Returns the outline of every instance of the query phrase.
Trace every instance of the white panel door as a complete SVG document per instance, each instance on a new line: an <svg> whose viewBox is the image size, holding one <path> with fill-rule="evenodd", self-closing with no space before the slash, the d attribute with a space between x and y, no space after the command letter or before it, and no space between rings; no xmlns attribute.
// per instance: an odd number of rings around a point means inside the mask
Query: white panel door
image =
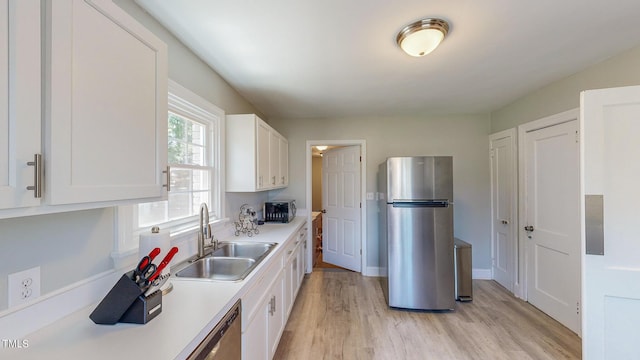
<svg viewBox="0 0 640 360"><path fill-rule="evenodd" d="M587 196L602 196L602 226L585 213L585 202L581 210L585 216L582 229L596 227L600 235L587 238L586 231L582 233L584 248L583 263L583 358L587 360L598 359L640 359L640 333L637 328L640 323L640 233L637 228L640 218L640 157L640 86L620 88L586 91L581 94L581 118L583 131L582 150L583 158L582 191L583 199ZM599 237L603 240L603 255L584 253L591 248L585 244Z"/></svg>
<svg viewBox="0 0 640 360"><path fill-rule="evenodd" d="M516 218L515 213L516 209L515 200L517 196L516 190L515 161L515 130L513 129L490 135L492 218L492 267L493 279L510 291L514 292L514 281L516 277L516 260L517 256L516 249Z"/></svg>
<svg viewBox="0 0 640 360"><path fill-rule="evenodd" d="M558 116L558 121L563 123L530 130L524 134L525 203L526 209L521 226L527 249L527 301L560 322L576 333L580 333L580 217L578 111L572 111Z"/></svg>
<svg viewBox="0 0 640 360"><path fill-rule="evenodd" d="M159 199L167 196L163 186L166 182L167 146L167 46L110 0L57 0L49 3L48 19L50 40L47 44L48 59L46 69L48 87L46 104L48 142L45 162L48 199L51 204L81 203L144 198Z"/></svg>
<svg viewBox="0 0 640 360"><path fill-rule="evenodd" d="M34 197L34 192L25 188L34 185L34 167L26 164L34 161L34 155L41 152L41 61L40 0L0 0L0 104L0 209L36 206L40 204L40 199Z"/></svg>
<svg viewBox="0 0 640 360"><path fill-rule="evenodd" d="M325 151L323 157L323 207L326 212L323 216L323 261L355 271L361 272L360 197L360 146L349 146Z"/></svg>

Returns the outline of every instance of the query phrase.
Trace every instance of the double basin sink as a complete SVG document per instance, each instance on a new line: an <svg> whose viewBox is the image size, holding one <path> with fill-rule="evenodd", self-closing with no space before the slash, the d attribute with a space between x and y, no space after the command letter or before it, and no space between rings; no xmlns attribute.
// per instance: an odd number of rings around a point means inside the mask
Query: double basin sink
<svg viewBox="0 0 640 360"><path fill-rule="evenodd" d="M179 270L175 272L175 277L215 280L224 281L240 281L250 274L253 269L267 256L276 245L276 243L231 242L220 242L217 248L203 258L187 260L175 267Z"/></svg>

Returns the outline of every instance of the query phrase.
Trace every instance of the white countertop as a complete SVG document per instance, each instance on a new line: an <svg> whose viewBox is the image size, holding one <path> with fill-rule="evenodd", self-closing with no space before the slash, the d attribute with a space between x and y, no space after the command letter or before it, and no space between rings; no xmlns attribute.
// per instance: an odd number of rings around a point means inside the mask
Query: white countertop
<svg viewBox="0 0 640 360"><path fill-rule="evenodd" d="M97 304L90 306L68 316L55 323L25 337L28 342L28 348L0 349L0 357L8 356L12 359L74 359L78 358L95 359L182 359L189 355L208 333L259 276L271 259L282 252L285 247L278 245L247 278L240 282L219 282L179 279L172 277L173 290L163 298L162 313L145 325L133 324L96 325L89 318L89 314L93 311ZM306 219L302 217L296 217L290 224L267 224L260 226L260 233L252 238L241 236L222 240L229 240L283 243L300 228Z"/></svg>

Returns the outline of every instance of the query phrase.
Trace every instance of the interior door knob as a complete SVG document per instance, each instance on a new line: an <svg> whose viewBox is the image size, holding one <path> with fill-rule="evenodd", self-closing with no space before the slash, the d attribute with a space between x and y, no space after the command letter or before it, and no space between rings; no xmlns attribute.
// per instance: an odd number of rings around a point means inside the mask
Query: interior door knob
<svg viewBox="0 0 640 360"><path fill-rule="evenodd" d="M325 214L326 213L326 209L322 209L321 212L321 213Z"/></svg>
<svg viewBox="0 0 640 360"><path fill-rule="evenodd" d="M525 226L524 229L524 230L528 232L532 232L534 231L534 227L530 225L529 226Z"/></svg>

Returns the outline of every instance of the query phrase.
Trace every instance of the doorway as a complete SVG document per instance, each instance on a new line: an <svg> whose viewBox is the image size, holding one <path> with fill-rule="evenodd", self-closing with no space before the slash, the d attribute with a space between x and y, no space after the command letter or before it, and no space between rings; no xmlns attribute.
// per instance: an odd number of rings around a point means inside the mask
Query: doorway
<svg viewBox="0 0 640 360"><path fill-rule="evenodd" d="M313 156L314 150L317 154L316 146L326 146L330 150L324 149L323 152L339 154L350 148L356 151L357 162L350 165L357 173L357 185L356 190L352 197L355 209L359 222L356 229L351 229L348 236L347 249L349 253L358 255L356 266L350 269L366 275L366 225L365 181L366 167L366 146L364 140L307 140L306 163L307 172L306 197L307 207L311 210L308 214L308 224L314 224L313 220L320 210L327 210L327 194L320 195L314 189L313 183L318 181L317 175L314 178L314 160L317 168L318 158ZM321 214L322 220L323 251L330 245L334 249L345 249L344 237L340 237L340 229L349 228L339 224L340 219L334 218L331 224L328 220L333 214ZM313 271L314 258L317 254L314 245L316 243L314 235L317 231L309 231L307 262L307 272ZM323 260L337 263L337 265L346 266L334 259L326 259L323 255ZM321 206L317 205L319 195L324 199ZM327 178L327 173L322 175ZM316 205L314 206L314 196Z"/></svg>
<svg viewBox="0 0 640 360"><path fill-rule="evenodd" d="M519 126L519 137L520 221L519 237L521 247L524 251L526 300L580 335L580 322L581 292L580 285L581 273L580 266L580 202L579 115L577 109L535 121Z"/></svg>

